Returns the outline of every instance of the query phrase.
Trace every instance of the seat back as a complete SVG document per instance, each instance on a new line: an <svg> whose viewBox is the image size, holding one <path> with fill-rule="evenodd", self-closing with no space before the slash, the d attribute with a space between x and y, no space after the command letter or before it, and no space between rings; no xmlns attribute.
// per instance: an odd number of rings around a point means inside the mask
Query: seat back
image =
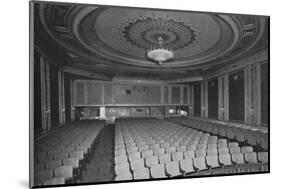
<svg viewBox="0 0 281 189"><path fill-rule="evenodd" d="M159 155L159 160L160 164L162 164L169 163L171 160L171 155L169 154L165 154L160 156Z"/></svg>
<svg viewBox="0 0 281 189"><path fill-rule="evenodd" d="M131 168L133 171L144 168L144 160L142 159L137 159L139 160L134 160L130 162Z"/></svg>
<svg viewBox="0 0 281 189"><path fill-rule="evenodd" d="M149 179L150 177L149 173L149 169L147 168L144 168L136 170L133 172L133 175L134 179Z"/></svg>
<svg viewBox="0 0 281 189"><path fill-rule="evenodd" d="M197 157L193 159L194 167L198 169L199 170L203 170L207 169L205 159L205 157Z"/></svg>
<svg viewBox="0 0 281 189"><path fill-rule="evenodd" d="M257 156L256 152L246 152L244 155L245 161L248 163L257 163Z"/></svg>
<svg viewBox="0 0 281 189"><path fill-rule="evenodd" d="M171 176L177 176L181 174L180 171L179 167L179 163L178 161L174 161L166 164L166 169L167 173Z"/></svg>
<svg viewBox="0 0 281 189"><path fill-rule="evenodd" d="M165 171L165 167L164 164L159 164L150 168L151 177L154 178L162 178L166 177Z"/></svg>
<svg viewBox="0 0 281 189"><path fill-rule="evenodd" d="M158 164L158 156L151 156L153 157L146 158L145 161L146 167L150 167L154 166Z"/></svg>
<svg viewBox="0 0 281 189"><path fill-rule="evenodd" d="M251 146L243 146L241 149L242 153L253 152L253 147Z"/></svg>
<svg viewBox="0 0 281 189"><path fill-rule="evenodd" d="M130 172L130 167L128 162L123 162L125 163L121 163L116 165L115 166L114 170L115 168L115 173L116 175L120 175Z"/></svg>
<svg viewBox="0 0 281 189"><path fill-rule="evenodd" d="M185 173L189 173L194 172L193 162L191 158L189 159L184 159L180 161L180 165L181 171L182 169Z"/></svg>
<svg viewBox="0 0 281 189"><path fill-rule="evenodd" d="M195 152L193 151L187 151L185 152L184 153L184 158L187 159L191 158L191 159L195 158Z"/></svg>
<svg viewBox="0 0 281 189"><path fill-rule="evenodd" d="M229 151L230 151L231 154L236 153L240 153L241 151L240 147L230 147Z"/></svg>
<svg viewBox="0 0 281 189"><path fill-rule="evenodd" d="M268 163L268 152L259 152L258 155L258 160L263 163Z"/></svg>
<svg viewBox="0 0 281 189"><path fill-rule="evenodd" d="M68 158L63 160L63 165L69 165L73 167L74 168L79 168L79 159L77 158Z"/></svg>
<svg viewBox="0 0 281 189"><path fill-rule="evenodd" d="M122 154L124 155L116 156L114 158L115 165L116 164L124 163L128 161L128 158L126 154Z"/></svg>
<svg viewBox="0 0 281 189"><path fill-rule="evenodd" d="M207 165L211 167L212 168L220 167L218 160L218 156L217 155L213 155L209 156L210 155L206 156L206 159Z"/></svg>
<svg viewBox="0 0 281 189"><path fill-rule="evenodd" d="M177 153L173 153L172 156L172 161L179 161L183 159L183 152L175 152Z"/></svg>
<svg viewBox="0 0 281 189"><path fill-rule="evenodd" d="M153 151L152 150L148 150L146 151L142 151L141 154L142 158L146 158L154 156L153 155Z"/></svg>
<svg viewBox="0 0 281 189"><path fill-rule="evenodd" d="M230 154L226 153L228 154L219 154L219 162L225 166L232 165L231 158Z"/></svg>
<svg viewBox="0 0 281 189"><path fill-rule="evenodd" d="M63 177L66 179L64 180L72 179L73 177L73 170L72 166L66 165L67 166L62 166L55 168L55 177Z"/></svg>
<svg viewBox="0 0 281 189"><path fill-rule="evenodd" d="M232 160L234 163L239 164L244 164L245 162L244 161L244 157L243 153L242 153L238 152L240 153L235 153L231 154Z"/></svg>

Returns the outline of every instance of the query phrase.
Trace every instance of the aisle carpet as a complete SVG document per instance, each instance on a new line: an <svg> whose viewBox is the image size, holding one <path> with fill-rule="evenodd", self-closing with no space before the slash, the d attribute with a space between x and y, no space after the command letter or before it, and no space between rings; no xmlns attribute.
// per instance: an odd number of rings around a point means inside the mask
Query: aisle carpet
<svg viewBox="0 0 281 189"><path fill-rule="evenodd" d="M98 139L93 158L90 163L90 164L87 165L87 171L83 173L82 180L83 184L85 182L100 182L113 181L114 179L114 160L113 156L114 152L113 150L114 140L114 126L112 125L107 125L102 133Z"/></svg>

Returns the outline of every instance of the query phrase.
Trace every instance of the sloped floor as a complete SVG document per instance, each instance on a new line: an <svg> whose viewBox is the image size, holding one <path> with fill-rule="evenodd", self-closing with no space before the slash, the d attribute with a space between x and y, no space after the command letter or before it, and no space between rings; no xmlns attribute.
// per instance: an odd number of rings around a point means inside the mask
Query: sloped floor
<svg viewBox="0 0 281 189"><path fill-rule="evenodd" d="M108 125L101 134L96 145L94 154L93 159L92 158L90 164L87 165L87 171L83 173L82 179L82 183L89 182L100 182L113 181L114 179L114 156L113 158L114 152L114 145L114 126L112 125Z"/></svg>

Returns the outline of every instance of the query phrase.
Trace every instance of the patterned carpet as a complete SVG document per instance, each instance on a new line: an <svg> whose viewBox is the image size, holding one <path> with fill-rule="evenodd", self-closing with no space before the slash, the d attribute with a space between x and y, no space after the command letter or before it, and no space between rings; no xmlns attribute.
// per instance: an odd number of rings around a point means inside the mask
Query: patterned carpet
<svg viewBox="0 0 281 189"><path fill-rule="evenodd" d="M90 164L87 165L87 171L83 172L83 176L82 183L89 182L100 182L113 181L114 177L114 162L113 153L114 153L113 149L114 141L113 142L114 136L114 126L112 125L108 125L101 134L98 140L95 150L93 158L90 163Z"/></svg>

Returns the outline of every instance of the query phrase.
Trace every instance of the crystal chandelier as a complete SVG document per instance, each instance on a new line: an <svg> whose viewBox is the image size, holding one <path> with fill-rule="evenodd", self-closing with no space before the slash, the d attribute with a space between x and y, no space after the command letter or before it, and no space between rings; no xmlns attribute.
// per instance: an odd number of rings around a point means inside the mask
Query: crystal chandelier
<svg viewBox="0 0 281 189"><path fill-rule="evenodd" d="M168 49L163 47L163 39L160 35L160 37L158 37L158 46L154 47L153 47L147 51L147 55L148 59L149 59L156 62L160 65L164 62L168 60L173 58L174 56L174 52Z"/></svg>

